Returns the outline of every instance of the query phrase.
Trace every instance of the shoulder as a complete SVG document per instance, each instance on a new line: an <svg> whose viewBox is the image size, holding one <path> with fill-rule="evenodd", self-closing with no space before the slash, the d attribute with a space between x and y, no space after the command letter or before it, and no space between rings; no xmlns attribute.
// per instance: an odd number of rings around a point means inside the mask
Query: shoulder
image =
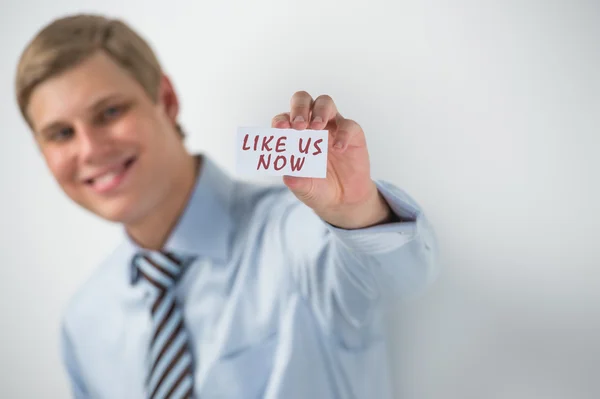
<svg viewBox="0 0 600 399"><path fill-rule="evenodd" d="M62 316L62 323L67 330L80 326L93 325L94 320L101 319L103 313L111 311L118 302L119 292L123 292L129 281L129 269L125 260L127 249L125 243L121 243L110 252L94 269L91 274L76 290L63 309Z"/></svg>

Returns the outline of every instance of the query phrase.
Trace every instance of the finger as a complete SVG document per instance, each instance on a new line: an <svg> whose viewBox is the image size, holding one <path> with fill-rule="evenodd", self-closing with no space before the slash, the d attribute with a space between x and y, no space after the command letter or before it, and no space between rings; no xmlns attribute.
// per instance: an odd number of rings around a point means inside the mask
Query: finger
<svg viewBox="0 0 600 399"><path fill-rule="evenodd" d="M362 129L360 125L354 121L350 119L345 119L338 113L336 117L337 129L333 138L334 141L333 146L333 150L341 152L345 151L352 139L359 134L362 133Z"/></svg>
<svg viewBox="0 0 600 399"><path fill-rule="evenodd" d="M291 128L290 119L290 114L289 112L285 112L277 115L273 118L271 122L271 128L287 129Z"/></svg>
<svg viewBox="0 0 600 399"><path fill-rule="evenodd" d="M326 95L321 95L315 99L312 107L312 111L310 127L311 129L320 130L324 128L330 120L335 118L337 113L337 109L335 104L333 100L330 96Z"/></svg>
<svg viewBox="0 0 600 399"><path fill-rule="evenodd" d="M291 105L290 120L293 128L295 129L302 130L306 128L308 124L309 119L309 115L313 101L312 97L305 91L298 91L292 96L291 101Z"/></svg>

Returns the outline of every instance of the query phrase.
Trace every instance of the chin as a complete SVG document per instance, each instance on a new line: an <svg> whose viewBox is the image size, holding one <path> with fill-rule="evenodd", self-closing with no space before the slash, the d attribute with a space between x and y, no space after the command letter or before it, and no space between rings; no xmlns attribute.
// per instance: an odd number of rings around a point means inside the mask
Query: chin
<svg viewBox="0 0 600 399"><path fill-rule="evenodd" d="M87 207L88 210L97 216L105 220L116 223L127 224L133 223L140 218L139 211L139 207L137 206L135 201L119 201L116 203L106 203L91 207Z"/></svg>

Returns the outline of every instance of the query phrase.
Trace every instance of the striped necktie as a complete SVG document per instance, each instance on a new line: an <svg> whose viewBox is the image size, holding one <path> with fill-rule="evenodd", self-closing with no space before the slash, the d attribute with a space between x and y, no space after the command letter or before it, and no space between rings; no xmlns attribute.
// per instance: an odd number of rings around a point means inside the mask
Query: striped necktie
<svg viewBox="0 0 600 399"><path fill-rule="evenodd" d="M189 337L184 325L182 309L177 304L173 287L178 278L183 274L184 262L170 253L160 252L143 252L136 256L134 261L141 276L147 280L156 291L155 299L151 307L152 323L152 332L149 351L149 361L150 369L146 379L148 399L168 399L192 398L193 392L193 361L192 354L188 341Z"/></svg>

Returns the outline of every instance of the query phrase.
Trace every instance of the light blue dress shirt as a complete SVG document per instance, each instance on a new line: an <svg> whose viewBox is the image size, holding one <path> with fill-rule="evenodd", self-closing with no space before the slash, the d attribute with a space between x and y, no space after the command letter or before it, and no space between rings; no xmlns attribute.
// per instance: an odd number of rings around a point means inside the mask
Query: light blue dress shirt
<svg viewBox="0 0 600 399"><path fill-rule="evenodd" d="M324 399L328 398L387 399L392 397L383 314L384 305L404 295L420 292L437 273L437 243L434 232L421 209L407 193L383 181L376 181L379 190L402 221L358 230L341 230L326 223L283 186L262 186L232 179L205 155L203 167L187 207L165 246L165 250L198 256L176 288L176 296L181 303L195 361L195 395L200 398L273 399ZM62 320L62 344L64 360L75 398L143 399L145 395L144 380L148 367L147 355L151 328L150 307L153 291L143 279L137 279L131 261L138 248L123 232L123 242L95 271L69 302Z"/></svg>

